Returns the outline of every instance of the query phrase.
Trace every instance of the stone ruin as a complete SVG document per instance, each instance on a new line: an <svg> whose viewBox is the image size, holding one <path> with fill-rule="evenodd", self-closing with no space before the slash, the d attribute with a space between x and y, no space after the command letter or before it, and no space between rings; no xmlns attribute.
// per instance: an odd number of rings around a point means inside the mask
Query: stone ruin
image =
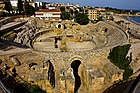
<svg viewBox="0 0 140 93"><path fill-rule="evenodd" d="M111 45L113 46L121 43L114 40L115 36L112 39L111 35L118 35L122 34L117 28L108 26L107 24L101 22L95 25L87 25L88 27L81 26L77 23L71 22L52 23L47 25L42 25L46 28L44 29L38 26L37 21L31 20L22 27L23 31L19 32L15 41L20 43L26 45L30 46L33 50L31 52L23 53L17 53L15 56L9 55L1 57L4 62L10 63L17 64L19 61L21 65L16 66L17 71L18 75L22 77L25 80L33 84L37 85L48 93L78 93L76 92L83 93L100 93L104 91L108 87L114 83L114 81L122 80L123 76L123 70L121 70L111 63L109 61L107 58L110 48L104 48ZM126 40L122 37L122 43ZM118 32L114 34L114 30ZM111 43L108 41L112 41Z"/></svg>
<svg viewBox="0 0 140 93"><path fill-rule="evenodd" d="M115 66L111 63L109 61L106 57L108 52L104 51L98 51L74 52L49 52L45 53L43 52L39 52L31 51L33 52L12 55L2 56L4 57L1 56L2 61L6 63L9 67L14 68L12 67L16 65L16 69L17 73L21 77L26 81L34 85L37 85L48 93L74 93L78 92L83 93L100 93L102 92L116 81L122 80L123 76L123 70L121 70ZM21 63L18 66L17 64Z"/></svg>
<svg viewBox="0 0 140 93"><path fill-rule="evenodd" d="M18 33L16 39L13 41L20 43L24 45L30 46L30 42L34 36L36 32L37 34L38 30L37 24L35 19L32 19L30 20L23 26L22 27L22 31Z"/></svg>
<svg viewBox="0 0 140 93"><path fill-rule="evenodd" d="M79 24L73 22L69 22L69 21L67 22L55 23L48 29L43 31L39 31L39 32L35 34L35 38L33 39L32 44L33 48L37 50L48 51L54 50L59 51L70 51L77 50L75 51L82 50L89 50L97 48L102 46L106 46L105 45L107 41L106 38L106 34L103 34L108 32L101 33L100 31L98 32L94 32L90 29L84 28L79 25ZM45 46L45 44L49 44L51 46ZM52 49L47 50L47 47Z"/></svg>

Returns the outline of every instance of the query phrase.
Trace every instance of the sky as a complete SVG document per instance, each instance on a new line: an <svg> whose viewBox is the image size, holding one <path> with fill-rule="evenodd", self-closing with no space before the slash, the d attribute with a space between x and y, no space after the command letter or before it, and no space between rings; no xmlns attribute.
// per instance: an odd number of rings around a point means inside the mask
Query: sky
<svg viewBox="0 0 140 93"><path fill-rule="evenodd" d="M41 1L49 2L62 3L76 3L80 5L81 6L86 6L101 7L109 7L123 9L129 9L140 10L140 0L38 0Z"/></svg>

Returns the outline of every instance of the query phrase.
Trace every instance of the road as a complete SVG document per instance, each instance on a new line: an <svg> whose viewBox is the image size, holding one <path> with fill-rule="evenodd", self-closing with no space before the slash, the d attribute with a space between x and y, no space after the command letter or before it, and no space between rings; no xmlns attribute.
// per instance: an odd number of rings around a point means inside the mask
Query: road
<svg viewBox="0 0 140 93"><path fill-rule="evenodd" d="M11 93L4 85L1 81L0 79L0 93Z"/></svg>

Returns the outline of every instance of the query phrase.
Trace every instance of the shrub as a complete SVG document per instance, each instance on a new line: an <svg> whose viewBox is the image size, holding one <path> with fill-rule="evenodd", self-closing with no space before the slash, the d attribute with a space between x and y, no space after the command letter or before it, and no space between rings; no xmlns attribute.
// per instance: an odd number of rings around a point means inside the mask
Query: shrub
<svg viewBox="0 0 140 93"><path fill-rule="evenodd" d="M75 22L79 23L81 25L85 25L89 23L89 19L88 16L83 13L76 13L74 19L75 17Z"/></svg>
<svg viewBox="0 0 140 93"><path fill-rule="evenodd" d="M130 53L130 56L127 56L129 50L131 46L130 44L126 44L126 45L114 47L110 52L108 58L112 63L121 69L125 70L123 75L124 77L124 79L126 79L130 76L131 76L133 71L130 67L129 64L131 63L132 59L132 53Z"/></svg>
<svg viewBox="0 0 140 93"><path fill-rule="evenodd" d="M129 79L127 78L133 74L133 72L132 67L131 69L129 65L128 67L126 67L124 72L123 75L123 79Z"/></svg>

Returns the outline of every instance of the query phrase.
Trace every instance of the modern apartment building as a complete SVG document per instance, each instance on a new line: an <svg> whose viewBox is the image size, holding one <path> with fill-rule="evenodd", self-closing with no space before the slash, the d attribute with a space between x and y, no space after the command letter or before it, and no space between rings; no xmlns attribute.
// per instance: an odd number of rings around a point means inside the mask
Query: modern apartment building
<svg viewBox="0 0 140 93"><path fill-rule="evenodd" d="M91 8L86 8L85 10L84 8L84 13L87 14L89 19L92 20L96 20L99 15L99 11L95 9Z"/></svg>

